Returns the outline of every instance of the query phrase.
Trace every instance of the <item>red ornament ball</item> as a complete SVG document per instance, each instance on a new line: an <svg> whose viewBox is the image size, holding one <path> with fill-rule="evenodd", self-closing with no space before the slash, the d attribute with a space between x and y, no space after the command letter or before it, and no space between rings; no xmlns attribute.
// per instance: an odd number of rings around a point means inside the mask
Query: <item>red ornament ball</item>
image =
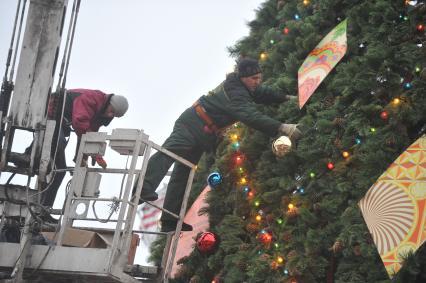
<svg viewBox="0 0 426 283"><path fill-rule="evenodd" d="M388 118L388 113L386 111L382 111L380 115L380 118L384 120L387 120Z"/></svg>
<svg viewBox="0 0 426 283"><path fill-rule="evenodd" d="M328 162L327 164L327 168L330 170L334 169L334 164L332 162Z"/></svg>
<svg viewBox="0 0 426 283"><path fill-rule="evenodd" d="M218 238L217 237L214 233L210 232L203 232L197 239L196 244L197 248L200 252L204 254L209 253L214 251L217 246L218 242Z"/></svg>
<svg viewBox="0 0 426 283"><path fill-rule="evenodd" d="M424 31L424 25L422 24L418 24L417 26L417 30L420 32Z"/></svg>

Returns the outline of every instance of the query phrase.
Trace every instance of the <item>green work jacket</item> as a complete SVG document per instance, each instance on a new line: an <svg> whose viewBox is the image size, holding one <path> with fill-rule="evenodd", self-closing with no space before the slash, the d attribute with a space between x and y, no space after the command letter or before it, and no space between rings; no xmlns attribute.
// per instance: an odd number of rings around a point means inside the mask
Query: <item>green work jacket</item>
<svg viewBox="0 0 426 283"><path fill-rule="evenodd" d="M255 104L265 104L280 103L286 101L286 95L273 91L272 88L262 85L257 88L254 92L249 91L241 81L236 73L232 73L227 76L225 81L207 95L202 96L199 101L206 111L217 127L221 128L229 126L234 123L239 121L250 127L260 131L272 137L277 135L278 129L281 124L281 122L272 118L258 110Z"/></svg>

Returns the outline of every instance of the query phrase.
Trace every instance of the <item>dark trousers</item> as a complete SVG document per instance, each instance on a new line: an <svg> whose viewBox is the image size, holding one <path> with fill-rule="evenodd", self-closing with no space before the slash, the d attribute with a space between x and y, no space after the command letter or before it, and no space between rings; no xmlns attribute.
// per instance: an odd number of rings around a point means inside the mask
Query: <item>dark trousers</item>
<svg viewBox="0 0 426 283"><path fill-rule="evenodd" d="M197 164L205 151L210 150L215 143L216 137L210 134L206 134L203 130L204 124L195 113L193 109L189 108L179 117L174 126L172 133L166 140L162 146L168 150L189 161L192 163ZM163 207L172 212L179 215L188 178L190 172L190 168L174 160L174 159L160 152L156 152L149 160L142 190L146 192L150 192L155 191L173 163L175 163L167 189ZM175 220L174 217L166 213L162 213L161 220Z"/></svg>
<svg viewBox="0 0 426 283"><path fill-rule="evenodd" d="M52 207L54 203L58 190L65 176L66 172L55 172L53 179L49 183L46 191L44 191L41 197L41 205ZM63 129L59 130L59 137L57 153L55 163L55 169L64 169L67 167L65 155L65 149L67 145L67 141L65 137ZM52 159L53 157L54 151L52 154ZM55 148L55 145L52 146Z"/></svg>

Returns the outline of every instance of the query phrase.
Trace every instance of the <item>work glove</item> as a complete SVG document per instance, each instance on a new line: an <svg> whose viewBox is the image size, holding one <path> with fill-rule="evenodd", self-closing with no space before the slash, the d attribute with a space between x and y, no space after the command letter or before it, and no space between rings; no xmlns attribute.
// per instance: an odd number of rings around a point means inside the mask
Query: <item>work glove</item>
<svg viewBox="0 0 426 283"><path fill-rule="evenodd" d="M90 157L92 157L92 165L93 167L96 163L104 169L106 169L107 165L106 161L105 161L101 155L95 155Z"/></svg>
<svg viewBox="0 0 426 283"><path fill-rule="evenodd" d="M280 134L288 136L288 137L292 142L293 143L297 143L297 142L302 136L302 132L298 129L297 128L298 124L281 124L278 130L278 131Z"/></svg>

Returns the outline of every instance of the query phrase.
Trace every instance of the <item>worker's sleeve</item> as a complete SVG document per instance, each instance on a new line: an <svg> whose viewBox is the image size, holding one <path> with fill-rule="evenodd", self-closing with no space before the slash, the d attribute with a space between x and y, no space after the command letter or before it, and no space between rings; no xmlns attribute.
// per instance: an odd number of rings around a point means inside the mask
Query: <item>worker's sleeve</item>
<svg viewBox="0 0 426 283"><path fill-rule="evenodd" d="M267 104L280 103L284 102L288 100L288 98L286 94L282 92L279 92L268 86L262 85L257 88L253 94L254 100L256 103L263 104Z"/></svg>
<svg viewBox="0 0 426 283"><path fill-rule="evenodd" d="M278 121L262 113L257 109L256 105L253 100L248 91L239 89L232 89L232 87L227 90L228 95L230 99L230 103L229 107L230 113L227 113L235 119L242 122L248 126L260 131L272 137L276 135L281 122Z"/></svg>
<svg viewBox="0 0 426 283"><path fill-rule="evenodd" d="M72 125L77 135L79 136L87 132L98 130L96 129L91 129L91 122L94 118L97 112L97 105L96 101L92 96L88 95L83 95L83 94L75 98L73 105L72 121Z"/></svg>

